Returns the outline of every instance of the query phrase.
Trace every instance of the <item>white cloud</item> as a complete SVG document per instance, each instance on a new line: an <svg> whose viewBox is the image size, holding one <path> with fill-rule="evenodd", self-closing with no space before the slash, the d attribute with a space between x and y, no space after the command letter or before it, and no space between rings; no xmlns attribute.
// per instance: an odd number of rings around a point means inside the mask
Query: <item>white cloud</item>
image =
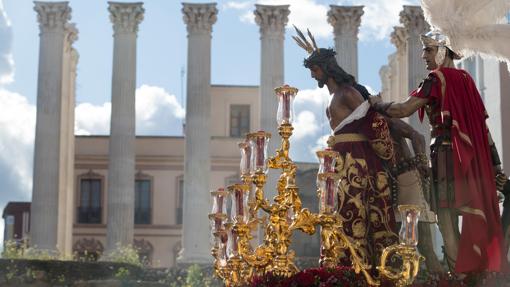
<svg viewBox="0 0 510 287"><path fill-rule="evenodd" d="M75 134L78 135L100 135L100 134L104 135L109 134L110 124L111 104L112 103L108 102L98 106L88 103L81 103L76 106L75 111Z"/></svg>
<svg viewBox="0 0 510 287"><path fill-rule="evenodd" d="M3 209L8 201L26 201L30 199L32 187L33 144L35 133L35 123L36 111L35 106L31 105L26 98L19 94L8 91L0 86L0 181L2 184L2 192L0 192L0 209ZM0 249L2 249L4 225L4 221L0 218Z"/></svg>
<svg viewBox="0 0 510 287"><path fill-rule="evenodd" d="M224 10L230 9L239 10L243 10L249 8L254 3L251 1L230 1L222 5Z"/></svg>
<svg viewBox="0 0 510 287"><path fill-rule="evenodd" d="M290 4L290 11L288 29L293 29L293 24L302 29L309 28L314 35L318 38L332 38L332 26L327 21L327 13L330 8L329 5L320 4L317 0L256 0L258 1L228 2L225 6L241 11L240 21L255 24L253 13L254 8L253 4L282 5L286 5ZM364 5L364 14L361 19L360 33L359 36L360 41L381 40L387 38L393 30L394 26L400 25L399 20L399 14L402 10L404 5L420 5L420 0L395 0L391 1L373 0L343 0L337 2L337 5Z"/></svg>
<svg viewBox="0 0 510 287"><path fill-rule="evenodd" d="M326 5L319 4L314 0L259 0L255 1L236 2L237 7L241 11L240 20L242 22L255 24L253 12L255 8L254 4L273 5L289 5L290 14L287 29L294 29L292 25L295 25L303 30L307 28L318 38L323 38L330 37L332 32L332 27L327 22L327 10L330 8Z"/></svg>
<svg viewBox="0 0 510 287"><path fill-rule="evenodd" d="M136 100L137 134L164 135L178 135L182 134L182 127L181 123L185 116L185 111L178 101L175 95L171 95L162 88L146 85L142 85L136 92Z"/></svg>
<svg viewBox="0 0 510 287"><path fill-rule="evenodd" d="M162 88L153 86L143 85L136 90L136 131L137 135L178 135L182 134L182 130L181 123L185 116L185 112L175 96L168 93ZM80 135L103 134L109 134L110 126L111 104L109 101L101 105L93 105L89 103L81 103L76 108L76 112L75 133Z"/></svg>
<svg viewBox="0 0 510 287"><path fill-rule="evenodd" d="M330 135L330 133L323 135L316 140L315 144L316 144L312 149L314 153L319 150L322 150L326 148L327 146L327 141Z"/></svg>
<svg viewBox="0 0 510 287"><path fill-rule="evenodd" d="M294 25L303 30L308 28L316 38L327 38L332 36L332 26L327 23L327 12L330 8L326 5L319 4L314 0L295 0L291 1L285 0L259 0L259 4L281 5L290 4L289 11L290 9L289 20L287 25L287 29L291 29L293 34L294 32L293 24Z"/></svg>
<svg viewBox="0 0 510 287"><path fill-rule="evenodd" d="M35 124L36 110L35 106L31 105L26 98L19 94L8 91L0 88L0 165L3 165L9 171L11 178L16 178L17 190L25 197L30 194L32 182L32 172L33 144L35 133Z"/></svg>
<svg viewBox="0 0 510 287"><path fill-rule="evenodd" d="M8 18L3 5L3 0L0 0L0 85L11 83L14 79L14 63L12 54L11 50L12 46L12 29L11 24Z"/></svg>
<svg viewBox="0 0 510 287"><path fill-rule="evenodd" d="M372 95L376 95L377 93L373 88L367 85L364 85L366 89L367 89L371 96Z"/></svg>
<svg viewBox="0 0 510 287"><path fill-rule="evenodd" d="M317 149L317 142L323 135L331 133L328 120L325 114L325 111L330 99L330 96L326 88L316 88L308 90L302 90L298 92L294 104L296 119L293 124L294 128L294 133L291 139L291 155L293 160L305 162L316 162L317 160L315 153Z"/></svg>
<svg viewBox="0 0 510 287"><path fill-rule="evenodd" d="M240 21L244 23L256 24L255 23L255 17L253 13L253 11L245 11L240 17Z"/></svg>
<svg viewBox="0 0 510 287"><path fill-rule="evenodd" d="M378 0L380 1L368 0L344 0L338 2L338 5L364 5L364 14L361 19L362 19L359 37L360 41L381 40L388 37L393 30L393 27L400 25L399 20L399 14L403 9L403 5L420 5L420 0L398 0L386 1Z"/></svg>
<svg viewBox="0 0 510 287"><path fill-rule="evenodd" d="M300 112L296 118L296 120L293 125L295 129L294 136L296 140L300 140L307 136L311 134L315 134L316 132L319 128L319 123L317 123L315 116L311 111L306 110L301 112Z"/></svg>

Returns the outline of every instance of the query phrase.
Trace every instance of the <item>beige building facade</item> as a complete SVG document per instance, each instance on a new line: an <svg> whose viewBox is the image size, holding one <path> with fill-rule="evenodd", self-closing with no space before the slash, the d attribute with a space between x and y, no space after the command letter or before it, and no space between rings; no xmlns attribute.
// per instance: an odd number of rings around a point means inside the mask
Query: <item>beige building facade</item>
<svg viewBox="0 0 510 287"><path fill-rule="evenodd" d="M184 178L185 137L179 136L137 136L135 142L135 188L134 233L133 245L139 252L145 263L153 267L170 267L175 265L182 247L181 239L182 235ZM71 213L65 216L72 219L72 251L78 257L87 257L87 260L96 260L106 249L108 204L107 200L109 136L92 136L75 136L74 187L72 191L74 200ZM239 182L240 153L237 143L244 139L246 132L258 130L259 103L257 86L239 86L211 85L211 134L210 149L211 153L210 190ZM318 165L313 163L299 164L298 181L304 206L313 210L317 209L315 178ZM305 235L298 232L295 236L293 247L299 256L318 258L319 246L319 237ZM25 236L31 237L28 231Z"/></svg>
<svg viewBox="0 0 510 287"><path fill-rule="evenodd" d="M135 196L134 239L133 244L153 267L169 267L174 265L181 249L184 173L185 137L137 136L135 147ZM102 251L106 243L106 225L107 203L106 188L108 184L108 136L76 136L75 174L75 209L73 231L73 251L79 253L88 252ZM213 86L211 88L212 103L211 108L211 136L210 147L211 153L210 190L225 186L239 181L239 168L240 154L237 144L248 131L258 129L258 88L254 86Z"/></svg>

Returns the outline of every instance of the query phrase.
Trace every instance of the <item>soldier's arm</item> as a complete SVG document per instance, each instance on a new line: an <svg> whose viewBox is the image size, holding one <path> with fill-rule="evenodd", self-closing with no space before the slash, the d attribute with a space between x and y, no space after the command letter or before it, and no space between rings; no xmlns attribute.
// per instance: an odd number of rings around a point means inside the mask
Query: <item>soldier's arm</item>
<svg viewBox="0 0 510 287"><path fill-rule="evenodd" d="M408 97L406 101L399 103L392 103L394 102L386 103L382 102L382 100L380 96L370 98L369 101L373 108L380 113L387 116L392 117L400 118L407 117L411 115L429 102L429 97L431 93L432 88L438 82L433 75L429 74L429 75L420 85L418 90L415 95Z"/></svg>
<svg viewBox="0 0 510 287"><path fill-rule="evenodd" d="M418 110L420 108L427 104L428 99L415 97L409 97L406 101L399 103L389 102L391 103L385 103L377 99L380 97L371 97L370 102L373 108L377 111L384 115L391 117L397 118L401 118L408 117Z"/></svg>

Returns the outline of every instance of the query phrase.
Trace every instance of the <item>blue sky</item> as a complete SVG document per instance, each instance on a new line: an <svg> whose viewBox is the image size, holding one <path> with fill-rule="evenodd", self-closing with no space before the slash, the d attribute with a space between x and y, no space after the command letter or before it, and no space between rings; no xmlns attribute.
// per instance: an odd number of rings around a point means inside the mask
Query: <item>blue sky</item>
<svg viewBox="0 0 510 287"><path fill-rule="evenodd" d="M259 85L260 47L259 30L253 19L254 4L290 4L289 26L295 24L300 27L309 28L315 34L319 47L334 47L332 28L327 22L326 14L330 4L345 5L365 5L365 14L362 18L359 46L359 81L376 91L380 89L379 69L386 63L388 55L396 50L389 42L389 35L394 25L398 25L398 15L404 4L418 4L418 0L363 0L357 1L289 0L251 1L217 1L218 19L213 27L212 50L212 84ZM33 144L35 132L35 113L39 40L39 29L32 0L0 0L0 180L2 184L0 192L0 209L7 201L31 200ZM187 44L186 31L182 18L181 1L155 0L145 0L145 18L140 25L138 34L137 73L137 135L181 135L181 122L184 117L185 77L181 78L181 70L185 69ZM77 72L75 131L79 134L107 134L109 129L112 59L113 48L112 29L107 9L107 1L97 0L71 0L72 20L79 31L78 39L74 46L80 55ZM294 32L287 28L285 40L285 82L302 90L296 100L296 133L293 140L293 159L300 161L314 161L314 148L321 145L321 138L330 131L323 112L329 97L326 91L316 88L316 82L311 79L308 71L301 65L306 53L295 45L290 37ZM4 222L0 219L0 231Z"/></svg>
<svg viewBox="0 0 510 287"><path fill-rule="evenodd" d="M137 83L161 87L181 100L181 69L185 69L187 39L181 12L181 3L177 1L149 0L144 2L145 18L141 24L138 36ZM217 22L213 27L212 52L212 84L257 85L259 82L259 61L260 47L258 26L244 19L246 12L252 12L254 1L218 1L219 14ZM107 2L98 0L74 0L69 2L73 10L71 21L76 23L79 33L79 40L74 44L80 54L77 83L77 103L85 102L100 104L110 100L112 55L112 27L108 17ZM24 0L3 0L4 11L10 20L13 34L12 48L15 66L15 81L6 87L27 97L31 103L35 103L36 91L39 32L32 1ZM387 37L366 39L361 38L359 49L360 82L365 83L377 91L380 86L378 71L381 65L387 63L387 55L394 50ZM293 31L287 29L285 45L285 81L301 89L314 88L314 82L310 80L308 73L302 66L303 51L294 44L289 36ZM358 3L363 1L268 1L264 3L290 3L291 7L304 4L313 5L320 8L344 2ZM329 28L324 14L321 25L307 25L311 30L320 35L325 26ZM328 37L318 36L319 46L334 46L331 32ZM381 2L380 9L388 5L381 3L389 1L375 0L369 2ZM382 19L373 19L369 22L382 21ZM399 21L395 14L394 24ZM296 19L297 23L307 21ZM237 7L234 2L240 3Z"/></svg>

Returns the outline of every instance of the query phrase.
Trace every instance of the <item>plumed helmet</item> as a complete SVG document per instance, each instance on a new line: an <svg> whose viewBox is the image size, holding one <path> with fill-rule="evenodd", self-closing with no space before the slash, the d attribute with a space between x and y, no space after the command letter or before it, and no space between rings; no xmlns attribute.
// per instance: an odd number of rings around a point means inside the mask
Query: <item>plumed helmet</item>
<svg viewBox="0 0 510 287"><path fill-rule="evenodd" d="M461 59L462 55L454 50L448 37L443 34L437 30L432 30L425 34L420 35L421 42L425 46L434 46L438 47L438 53L436 54L435 61L437 65L442 65L446 57L446 53L448 48L452 53L453 59Z"/></svg>

